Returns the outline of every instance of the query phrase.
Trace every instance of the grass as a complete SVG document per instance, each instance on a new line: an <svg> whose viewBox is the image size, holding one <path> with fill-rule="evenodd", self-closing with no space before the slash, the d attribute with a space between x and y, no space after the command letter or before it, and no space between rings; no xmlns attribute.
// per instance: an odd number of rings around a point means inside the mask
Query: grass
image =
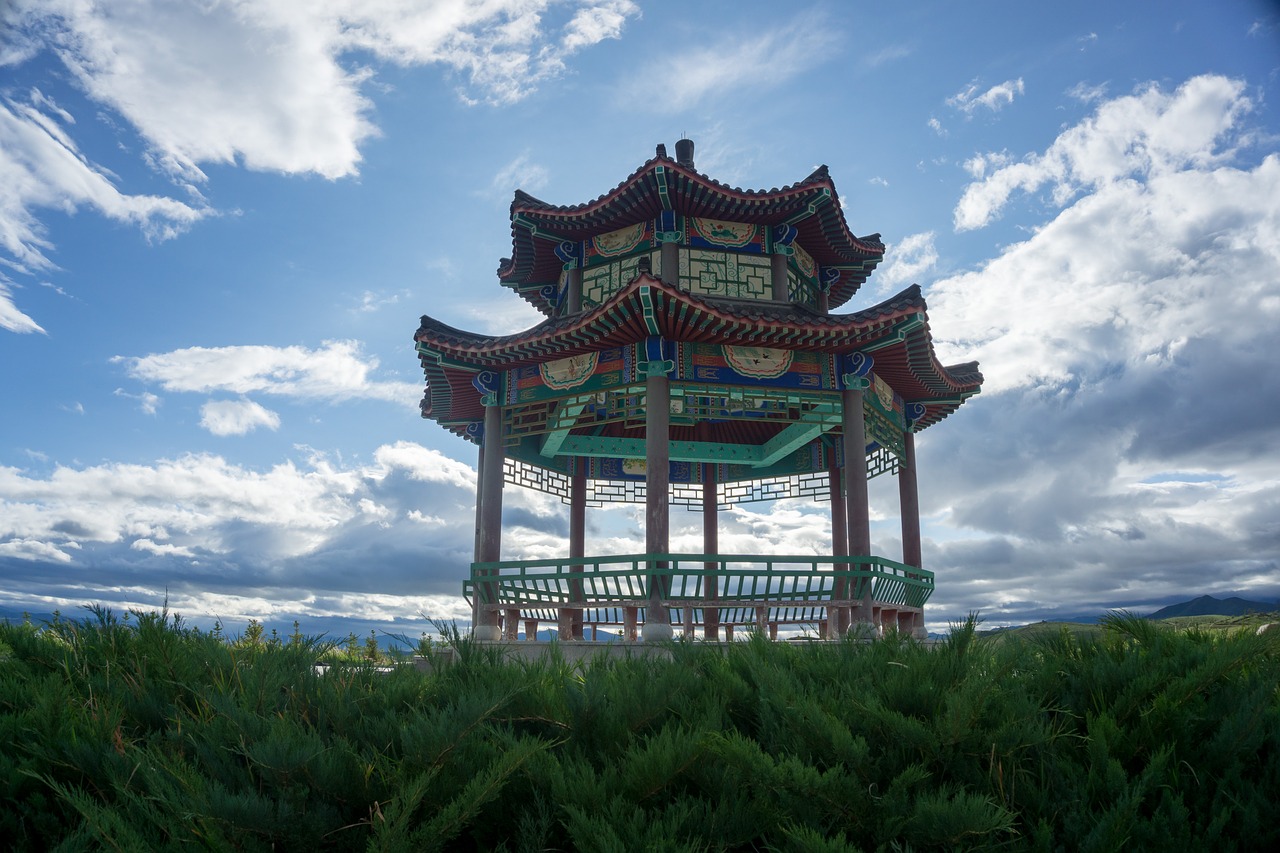
<svg viewBox="0 0 1280 853"><path fill-rule="evenodd" d="M1048 629L984 639L972 619L931 651L897 634L873 643L786 644L757 639L724 647L675 643L667 660L644 656L571 665L553 653L538 661L505 661L497 650L451 634L455 664L426 674L404 665L382 673L355 642L342 665L319 675L314 664L336 648L309 637L229 637L192 629L167 613L114 614L95 608L85 619L0 627L0 838L13 850L637 850L1268 850L1280 844L1275 808L1280 788L1280 635L1245 631L1175 630L1131 616L1110 616L1092 633Z"/></svg>

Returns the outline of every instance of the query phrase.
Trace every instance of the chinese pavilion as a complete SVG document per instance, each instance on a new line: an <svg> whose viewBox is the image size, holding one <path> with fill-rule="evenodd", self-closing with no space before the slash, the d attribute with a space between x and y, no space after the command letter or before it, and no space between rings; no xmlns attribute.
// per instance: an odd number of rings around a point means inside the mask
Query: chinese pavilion
<svg viewBox="0 0 1280 853"><path fill-rule="evenodd" d="M976 363L942 366L934 354L924 298L916 285L875 306L838 314L884 257L880 235L853 236L826 167L785 188L747 192L716 182L694 169L692 141L680 140L672 160L664 147L613 190L586 204L556 207L517 190L511 206L512 258L501 260L497 278L547 318L517 335L494 336L461 331L425 315L414 338L427 383L421 414L480 447L474 561L463 589L473 606L473 634L480 639L515 639L521 619L530 640L542 621L557 623L561 639L584 639L584 626L617 625L626 640L670 638L678 625L686 637L731 638L735 626L776 633L779 625L816 624L824 637L888 628L923 635L923 607L933 588L933 575L922 567L913 435L947 417L982 386ZM831 502L831 555L721 555L717 543L717 512L736 503L802 497ZM502 560L502 491L505 482L558 495L570 511L567 553L556 559ZM645 503L644 554L591 556L584 554L585 508L608 502ZM896 473L901 503L902 562L871 554L867 479ZM670 553L668 516L672 505L703 513L703 553Z"/></svg>

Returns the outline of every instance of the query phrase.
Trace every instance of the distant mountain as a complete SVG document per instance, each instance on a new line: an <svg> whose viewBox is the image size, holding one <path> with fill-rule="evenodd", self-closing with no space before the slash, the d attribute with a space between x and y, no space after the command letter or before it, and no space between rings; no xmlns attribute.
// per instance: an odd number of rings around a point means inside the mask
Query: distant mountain
<svg viewBox="0 0 1280 853"><path fill-rule="evenodd" d="M1218 599L1208 595L1204 595L1192 600L1167 606L1150 614L1146 618L1155 620L1176 617L1217 615L1226 616L1244 615L1253 612L1270 612L1278 609L1278 604L1252 601L1233 596L1225 599Z"/></svg>

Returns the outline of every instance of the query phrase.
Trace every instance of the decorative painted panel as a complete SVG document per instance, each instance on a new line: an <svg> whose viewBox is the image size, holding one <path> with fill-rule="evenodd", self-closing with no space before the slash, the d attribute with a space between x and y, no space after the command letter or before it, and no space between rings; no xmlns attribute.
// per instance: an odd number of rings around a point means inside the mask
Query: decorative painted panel
<svg viewBox="0 0 1280 853"><path fill-rule="evenodd" d="M771 268L768 256L688 248L681 252L679 277L682 288L695 294L745 299L766 300L771 298Z"/></svg>
<svg viewBox="0 0 1280 853"><path fill-rule="evenodd" d="M587 309L597 306L605 302L639 274L638 265L643 253L618 260L600 264L584 269L582 273L582 308ZM659 251L648 252L655 269L658 265Z"/></svg>
<svg viewBox="0 0 1280 853"><path fill-rule="evenodd" d="M691 217L686 220L688 230L687 239L688 245L694 248L723 249L732 249L738 252L757 254L765 254L765 226Z"/></svg>
<svg viewBox="0 0 1280 853"><path fill-rule="evenodd" d="M681 379L736 385L766 385L771 387L833 390L837 388L829 356L819 353L759 347L736 347L714 344L680 343L678 349L679 375Z"/></svg>
<svg viewBox="0 0 1280 853"><path fill-rule="evenodd" d="M653 222L645 221L596 236L584 242L584 267L597 266L625 256L632 255L651 250L655 247L653 236Z"/></svg>
<svg viewBox="0 0 1280 853"><path fill-rule="evenodd" d="M570 394L590 393L628 384L635 379L634 347L629 345L574 356L516 369L508 372L506 386L506 401L507 405L564 397Z"/></svg>

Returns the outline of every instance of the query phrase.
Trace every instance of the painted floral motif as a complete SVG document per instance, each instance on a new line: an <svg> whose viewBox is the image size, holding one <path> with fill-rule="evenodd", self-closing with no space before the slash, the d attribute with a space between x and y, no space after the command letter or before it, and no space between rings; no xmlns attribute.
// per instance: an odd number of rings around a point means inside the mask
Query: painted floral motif
<svg viewBox="0 0 1280 853"><path fill-rule="evenodd" d="M723 346L725 360L735 371L744 376L759 378L776 378L786 373L790 367L793 359L793 351L760 347Z"/></svg>
<svg viewBox="0 0 1280 853"><path fill-rule="evenodd" d="M751 242L756 236L757 230L755 225L744 223L737 223L711 219L695 218L693 224L699 235L710 244L724 247L735 248L744 246Z"/></svg>
<svg viewBox="0 0 1280 853"><path fill-rule="evenodd" d="M544 363L538 366L542 380L548 387L558 390L573 388L583 384L596 370L598 354L593 352Z"/></svg>
<svg viewBox="0 0 1280 853"><path fill-rule="evenodd" d="M811 278L816 277L817 267L813 258L797 244L793 244L793 255L796 265L803 274Z"/></svg>
<svg viewBox="0 0 1280 853"><path fill-rule="evenodd" d="M593 237L592 241L595 251L604 256L617 256L635 249L644 239L646 226L646 222L640 222L627 227Z"/></svg>

